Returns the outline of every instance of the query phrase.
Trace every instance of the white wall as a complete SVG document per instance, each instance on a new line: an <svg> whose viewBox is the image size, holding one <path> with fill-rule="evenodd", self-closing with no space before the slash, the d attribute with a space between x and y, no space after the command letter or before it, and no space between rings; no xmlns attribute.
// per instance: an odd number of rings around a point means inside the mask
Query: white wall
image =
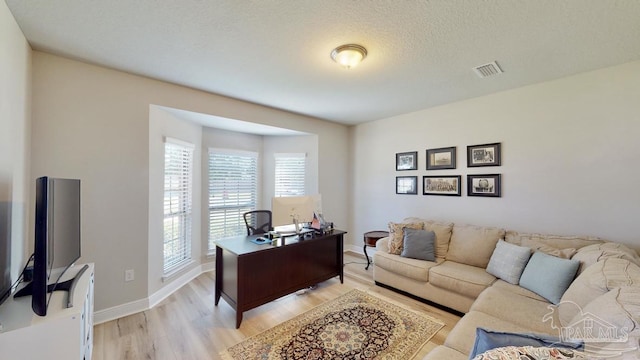
<svg viewBox="0 0 640 360"><path fill-rule="evenodd" d="M95 307L97 311L139 301L150 296L149 279L162 274L145 274L145 269L151 269L148 259L149 245L149 150L149 106L153 104L317 134L319 151L319 188L325 201L338 218L347 219L348 159L345 155L348 147L348 127L191 89L35 51L33 55L33 121L32 172L34 177L44 174L54 176L80 178L83 182L83 255L80 261L96 263ZM136 271L136 281L124 284L124 271L132 266L142 271Z"/></svg>
<svg viewBox="0 0 640 360"><path fill-rule="evenodd" d="M637 186L640 172L637 162L640 155L640 61L460 102L360 125L351 132L354 164L352 175L353 225L350 230L357 236L368 230L385 229L389 221L399 221L408 215L465 223L499 226L518 231L560 234L581 234L598 236L640 247L640 193ZM422 175L463 174L463 197L422 196ZM503 181L501 198L466 197L466 174L501 173ZM466 145L502 142L502 167L466 168ZM426 171L425 149L457 146L457 170ZM395 177L401 175L419 175L419 195L395 195ZM419 170L395 172L395 152L418 151Z"/></svg>
<svg viewBox="0 0 640 360"><path fill-rule="evenodd" d="M32 232L27 231L31 184L29 176L31 97L31 49L4 1L0 1L0 236L11 242L12 279L16 280L28 257L29 247L33 250Z"/></svg>

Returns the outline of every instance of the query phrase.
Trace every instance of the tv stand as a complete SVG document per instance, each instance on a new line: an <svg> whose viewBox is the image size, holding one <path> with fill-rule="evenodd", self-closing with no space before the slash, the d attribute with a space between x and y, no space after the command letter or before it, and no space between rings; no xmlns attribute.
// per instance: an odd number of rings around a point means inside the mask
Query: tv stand
<svg viewBox="0 0 640 360"><path fill-rule="evenodd" d="M39 316L34 313L31 307L31 296L9 298L0 307L0 322L2 326L0 333L0 359L91 359L93 340L93 308L94 264L88 264L85 266L79 265L69 268L62 278L55 290L62 290L62 283L67 292L54 291L51 296L46 317ZM76 306L68 307L69 302Z"/></svg>

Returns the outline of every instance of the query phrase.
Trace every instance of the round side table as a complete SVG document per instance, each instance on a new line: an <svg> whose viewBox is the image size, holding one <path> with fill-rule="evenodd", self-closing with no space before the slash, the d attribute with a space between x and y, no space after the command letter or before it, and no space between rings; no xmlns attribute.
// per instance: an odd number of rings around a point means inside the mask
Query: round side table
<svg viewBox="0 0 640 360"><path fill-rule="evenodd" d="M367 270L371 263L371 261L367 253L367 247L375 247L378 240L385 237L389 236L389 231L370 231L365 233L364 234L364 246L363 248L365 256L367 259L367 265L364 270Z"/></svg>

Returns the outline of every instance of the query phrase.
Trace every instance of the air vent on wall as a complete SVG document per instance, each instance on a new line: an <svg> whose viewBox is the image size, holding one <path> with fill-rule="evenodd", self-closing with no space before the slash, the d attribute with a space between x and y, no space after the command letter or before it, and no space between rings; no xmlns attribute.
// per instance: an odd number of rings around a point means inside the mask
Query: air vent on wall
<svg viewBox="0 0 640 360"><path fill-rule="evenodd" d="M498 65L496 61L490 63L478 66L474 68L473 69L480 78L484 78L502 73L503 72Z"/></svg>

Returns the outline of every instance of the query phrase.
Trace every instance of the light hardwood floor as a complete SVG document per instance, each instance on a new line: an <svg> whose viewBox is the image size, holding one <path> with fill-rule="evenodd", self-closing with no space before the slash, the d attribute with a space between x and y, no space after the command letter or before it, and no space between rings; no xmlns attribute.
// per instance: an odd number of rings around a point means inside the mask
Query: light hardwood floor
<svg viewBox="0 0 640 360"><path fill-rule="evenodd" d="M250 336L257 334L329 300L336 298L354 288L373 293L382 298L413 310L427 314L444 322L445 326L422 349L415 358L420 359L429 351L443 342L449 332L459 319L457 315L452 314L375 285L372 278L373 269L364 270L365 262L363 254L345 253L345 275L344 284L340 284L339 279L335 278L319 284L317 288L302 295L292 294L244 313L243 321L239 329L235 329L235 312L222 298L218 306L214 306L214 272L202 274L150 310L94 326L94 341L93 360L152 359L218 359L220 352Z"/></svg>

